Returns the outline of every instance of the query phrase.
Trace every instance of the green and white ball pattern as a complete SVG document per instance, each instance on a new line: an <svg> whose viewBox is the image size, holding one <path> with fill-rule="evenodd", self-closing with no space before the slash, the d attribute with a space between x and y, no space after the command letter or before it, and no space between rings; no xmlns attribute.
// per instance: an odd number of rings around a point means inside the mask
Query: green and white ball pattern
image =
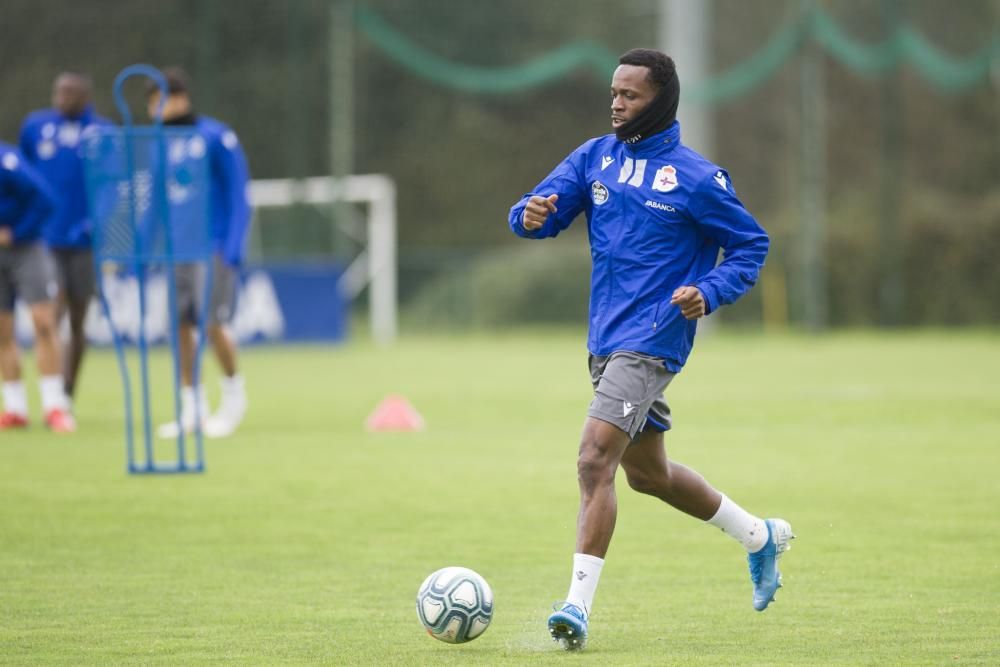
<svg viewBox="0 0 1000 667"><path fill-rule="evenodd" d="M462 567L446 567L433 573L425 579L417 594L416 608L419 619L431 636L447 643L463 643L479 637L490 624L494 608L492 591L486 580L473 570Z"/></svg>

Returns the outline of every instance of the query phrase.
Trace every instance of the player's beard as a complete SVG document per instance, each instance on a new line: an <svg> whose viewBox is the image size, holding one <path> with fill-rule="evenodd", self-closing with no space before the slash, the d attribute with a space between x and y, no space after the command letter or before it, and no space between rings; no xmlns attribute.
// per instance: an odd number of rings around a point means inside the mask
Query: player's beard
<svg viewBox="0 0 1000 667"><path fill-rule="evenodd" d="M615 133L618 139L629 144L633 144L647 137L667 129L675 121L679 99L679 81L675 72L671 79L665 84L647 106L633 118L615 129Z"/></svg>

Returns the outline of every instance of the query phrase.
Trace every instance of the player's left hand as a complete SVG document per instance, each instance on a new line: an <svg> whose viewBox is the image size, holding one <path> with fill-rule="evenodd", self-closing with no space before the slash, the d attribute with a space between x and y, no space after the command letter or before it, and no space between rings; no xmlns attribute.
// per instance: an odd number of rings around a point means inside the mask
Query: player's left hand
<svg viewBox="0 0 1000 667"><path fill-rule="evenodd" d="M704 297L698 288L691 286L683 286L678 288L673 292L670 303L679 306L684 317L689 320L698 319L706 314L706 305Z"/></svg>
<svg viewBox="0 0 1000 667"><path fill-rule="evenodd" d="M7 247L13 245L13 231L11 227L7 226L0 226L0 247Z"/></svg>

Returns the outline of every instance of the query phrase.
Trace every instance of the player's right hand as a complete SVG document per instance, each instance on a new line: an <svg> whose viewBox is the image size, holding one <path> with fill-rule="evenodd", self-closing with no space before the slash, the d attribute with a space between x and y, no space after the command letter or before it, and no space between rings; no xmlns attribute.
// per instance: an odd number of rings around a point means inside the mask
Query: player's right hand
<svg viewBox="0 0 1000 667"><path fill-rule="evenodd" d="M0 247L7 247L13 245L13 229L8 226L0 226Z"/></svg>
<svg viewBox="0 0 1000 667"><path fill-rule="evenodd" d="M558 209L555 204L558 199L558 194L553 194L546 197L535 195L530 198L524 210L522 221L523 227L528 231L533 231L542 227L550 214L556 213Z"/></svg>

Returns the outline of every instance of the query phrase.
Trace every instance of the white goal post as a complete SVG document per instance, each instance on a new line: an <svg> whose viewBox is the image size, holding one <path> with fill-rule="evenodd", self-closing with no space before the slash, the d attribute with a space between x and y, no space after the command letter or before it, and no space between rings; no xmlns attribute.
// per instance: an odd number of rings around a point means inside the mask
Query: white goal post
<svg viewBox="0 0 1000 667"><path fill-rule="evenodd" d="M340 180L328 176L299 179L265 179L251 181L249 197L254 208L275 207L287 207L295 204L330 205L338 201L365 204L367 209L366 237L367 247L357 255L341 276L337 286L346 301L353 301L368 285L371 334L375 341L382 344L392 343L397 335L397 272L396 249L397 240L396 191L394 181L389 177L381 174L350 175Z"/></svg>

